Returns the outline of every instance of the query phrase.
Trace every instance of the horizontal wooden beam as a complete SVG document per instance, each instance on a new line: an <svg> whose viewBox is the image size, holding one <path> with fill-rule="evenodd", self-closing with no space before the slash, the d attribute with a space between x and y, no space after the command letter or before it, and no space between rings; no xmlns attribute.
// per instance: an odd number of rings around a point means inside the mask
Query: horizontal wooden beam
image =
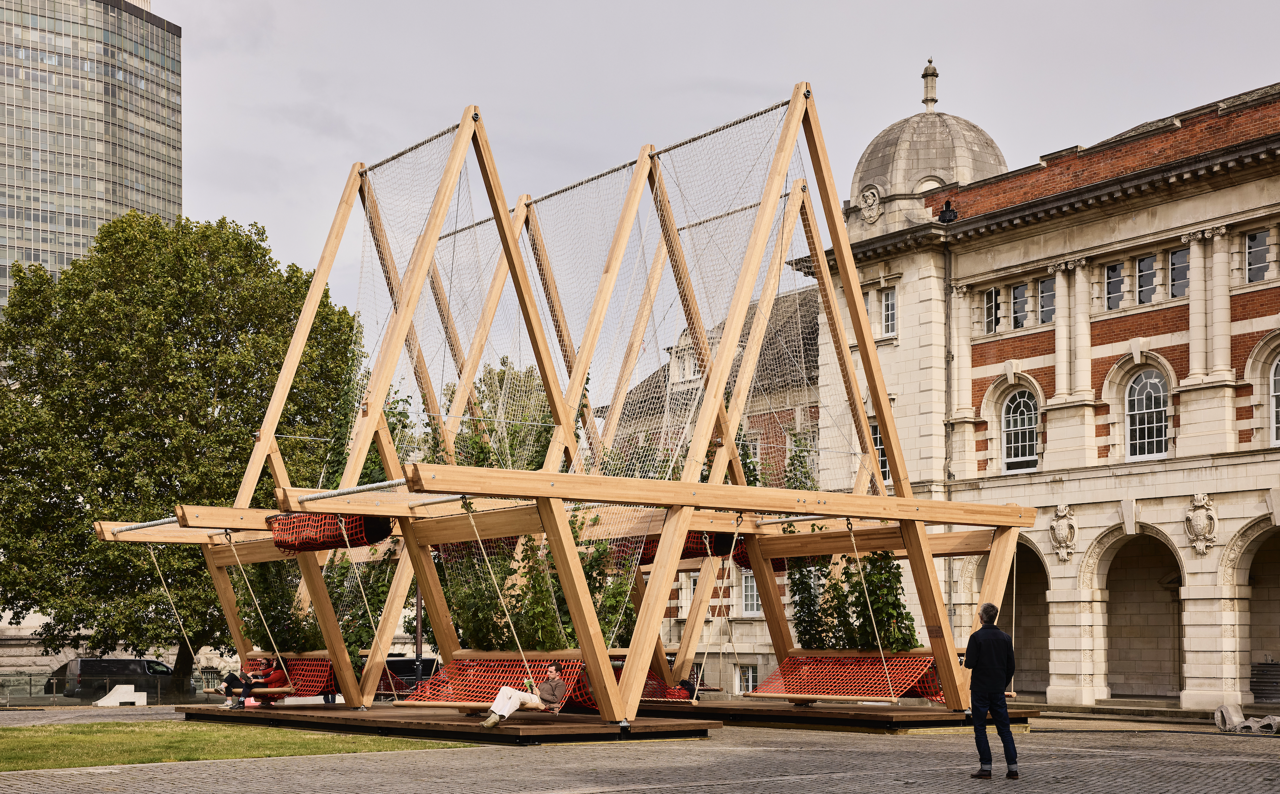
<svg viewBox="0 0 1280 794"><path fill-rule="evenodd" d="M177 524L170 524L127 532L116 535L112 531L134 525L136 522L95 522L94 529L99 540L109 542L153 543L168 544L204 544L220 542L220 536L209 537L210 529L198 528L185 528ZM256 532L237 533L237 539L256 539L264 537L270 538L270 533Z"/></svg>
<svg viewBox="0 0 1280 794"><path fill-rule="evenodd" d="M176 505L175 512L180 526L214 529L250 530L269 531L267 518L280 514L281 510L253 509L242 509L202 505Z"/></svg>
<svg viewBox="0 0 1280 794"><path fill-rule="evenodd" d="M834 517L856 517L894 521L913 520L927 523L985 526L1033 526L1036 510L1017 506L996 506L925 500L715 484L676 482L590 475L486 469L411 463L404 471L411 491L426 493L466 493L479 496L533 498L539 497L633 505L682 506L720 510L824 515Z"/></svg>
<svg viewBox="0 0 1280 794"><path fill-rule="evenodd" d="M854 553L854 545L846 529L831 529L817 532L788 534L761 538L759 542L763 555L767 558L787 558L805 556L821 556ZM988 553L992 538L993 530L973 530L958 532L928 534L933 557L964 556ZM899 529L894 527L855 530L858 552L864 554L889 550L898 558L906 558L905 546Z"/></svg>
<svg viewBox="0 0 1280 794"><path fill-rule="evenodd" d="M287 659L329 659L329 652L326 650L314 650L316 651L294 652L283 652L278 655L278 658ZM251 659L272 658L276 658L277 654L271 651L258 650L249 652L246 656Z"/></svg>
<svg viewBox="0 0 1280 794"><path fill-rule="evenodd" d="M296 558L296 554L285 553L276 547L271 539L234 543L234 550L231 545L223 544L212 547L207 554L210 563L218 567L232 567L238 563L245 564L266 562Z"/></svg>

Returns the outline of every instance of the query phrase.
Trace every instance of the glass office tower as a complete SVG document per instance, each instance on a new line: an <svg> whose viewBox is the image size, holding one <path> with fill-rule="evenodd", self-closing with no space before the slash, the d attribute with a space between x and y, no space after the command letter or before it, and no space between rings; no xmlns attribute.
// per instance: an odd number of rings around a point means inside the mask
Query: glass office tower
<svg viewBox="0 0 1280 794"><path fill-rule="evenodd" d="M4 137L0 160L0 306L7 304L12 262L39 263L55 275L72 260L83 257L99 225L134 209L172 221L181 213L181 28L149 12L150 0L133 3L116 0L0 0L0 59L4 72Z"/></svg>

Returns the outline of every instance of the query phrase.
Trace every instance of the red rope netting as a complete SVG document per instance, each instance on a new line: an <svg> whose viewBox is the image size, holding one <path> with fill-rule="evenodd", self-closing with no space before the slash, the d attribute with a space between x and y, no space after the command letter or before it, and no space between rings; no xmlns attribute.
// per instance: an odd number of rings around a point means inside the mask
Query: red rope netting
<svg viewBox="0 0 1280 794"><path fill-rule="evenodd" d="M428 680L421 682L405 700L415 702L492 702L502 686L524 690L523 682L529 677L523 662L519 660L455 660L444 666ZM589 709L598 710L582 660L567 660L562 662L563 667L561 675L566 684L566 701ZM682 688L669 688L649 670L642 695L642 699L688 699L688 694ZM530 661L536 684L545 679L545 661ZM620 677L622 668L614 668L615 675Z"/></svg>
<svg viewBox="0 0 1280 794"><path fill-rule="evenodd" d="M306 513L285 513L268 517L267 522L272 532L275 546L283 551L300 552L345 549L349 543L352 549L377 544L391 535L391 522L389 518L378 516L342 516L334 514ZM345 520L346 538L342 535Z"/></svg>
<svg viewBox="0 0 1280 794"><path fill-rule="evenodd" d="M324 659L284 659L283 661L294 687L294 697L311 697L327 694L336 694L338 691L331 661ZM253 659L243 666L244 672L259 672L265 668L265 660ZM266 695L257 699L271 701L282 699L285 695Z"/></svg>
<svg viewBox="0 0 1280 794"><path fill-rule="evenodd" d="M806 696L887 697L920 697L939 702L945 701L932 656L900 656L886 657L883 663L879 656L862 657L789 657L753 691L757 693ZM888 667L888 681L885 672L886 663Z"/></svg>

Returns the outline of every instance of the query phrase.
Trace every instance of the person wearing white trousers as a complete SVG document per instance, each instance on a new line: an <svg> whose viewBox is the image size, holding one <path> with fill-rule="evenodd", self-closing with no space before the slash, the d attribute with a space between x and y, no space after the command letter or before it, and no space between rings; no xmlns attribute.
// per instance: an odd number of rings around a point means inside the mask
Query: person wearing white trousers
<svg viewBox="0 0 1280 794"><path fill-rule="evenodd" d="M537 694L505 686L501 687L494 702L489 708L490 714L481 725L486 728L492 728L501 720L507 718L525 705L533 706L539 710L548 710L555 714L560 710L566 689L565 682L560 678L561 666L560 662L549 662L547 670L547 679L538 686Z"/></svg>

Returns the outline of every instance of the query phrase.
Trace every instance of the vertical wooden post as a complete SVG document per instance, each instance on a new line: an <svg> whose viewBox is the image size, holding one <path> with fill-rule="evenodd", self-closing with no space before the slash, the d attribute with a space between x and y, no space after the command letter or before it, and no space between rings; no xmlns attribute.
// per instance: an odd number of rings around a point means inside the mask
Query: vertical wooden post
<svg viewBox="0 0 1280 794"><path fill-rule="evenodd" d="M656 674L661 677L668 686L674 687L679 679L674 676L672 668L667 662L666 653L666 648L661 636L659 636L654 648L650 669ZM630 593L630 599L634 608L638 610L643 601L647 588L639 565L635 570L633 586Z"/></svg>
<svg viewBox="0 0 1280 794"><path fill-rule="evenodd" d="M248 659L248 655L253 649L252 645L244 635L243 623L239 615L236 595L231 581L226 569L215 564L210 557L210 552L214 548L214 544L201 544L202 549L214 586L221 607L227 622L230 635L242 662Z"/></svg>
<svg viewBox="0 0 1280 794"><path fill-rule="evenodd" d="M336 681L345 703L352 708L358 708L363 705L363 698L324 580L322 569L313 555L300 553L297 559L304 581L311 596L313 607L332 665Z"/></svg>
<svg viewBox="0 0 1280 794"><path fill-rule="evenodd" d="M792 634L785 613L785 606L779 593L776 577L772 568L772 561L763 557L756 535L747 535L744 539L744 543L760 597L775 656L780 664L791 654L794 647Z"/></svg>
<svg viewBox="0 0 1280 794"><path fill-rule="evenodd" d="M980 592L979 606L983 603L993 603L998 609L1001 605L1017 547L1020 530L1016 527L997 527L994 531L983 582ZM977 631L981 626L981 617L975 614L971 631Z"/></svg>
<svg viewBox="0 0 1280 794"><path fill-rule="evenodd" d="M811 88L803 82L805 108L804 119L805 135L828 228L833 237L833 248L838 271L843 284L863 367L878 421L886 457L896 496L906 498L912 497L910 480L869 321L863 301L841 208L839 189L832 174ZM948 707L954 710L962 710L968 706L968 692L961 687L962 677L948 617L924 524L918 521L903 520L901 526L913 578L916 585L926 629Z"/></svg>
<svg viewBox="0 0 1280 794"><path fill-rule="evenodd" d="M760 204L746 248L737 284L724 322L722 340L735 340L739 338L785 182L787 171L805 113L801 86L797 86L780 129L777 147L765 183ZM673 580L693 512L691 507L677 506L668 510L650 576L650 589L637 615L632 647L648 647L658 635L668 593ZM724 344L708 369L704 399L692 434L681 481L695 485L700 478L703 461L716 425L724 411L722 398L735 357L736 344ZM629 716L633 716L639 706L645 675L636 657L628 657L624 667L619 689Z"/></svg>

